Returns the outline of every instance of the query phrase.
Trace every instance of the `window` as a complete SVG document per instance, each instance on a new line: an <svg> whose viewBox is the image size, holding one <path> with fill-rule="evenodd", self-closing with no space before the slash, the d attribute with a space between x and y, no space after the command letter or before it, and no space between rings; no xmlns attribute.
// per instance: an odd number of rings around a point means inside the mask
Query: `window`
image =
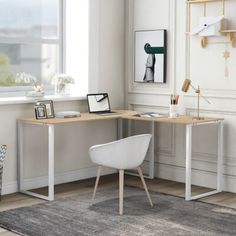
<svg viewBox="0 0 236 236"><path fill-rule="evenodd" d="M23 73L31 74L36 77L39 83L43 83L46 88L51 86L51 79L59 70L59 23L59 0L36 0L32 1L24 0L19 1L15 0L1 0L0 17L0 87L11 87L20 86L21 88L24 86L28 87L31 83L16 80L16 74Z"/></svg>
<svg viewBox="0 0 236 236"><path fill-rule="evenodd" d="M76 81L80 93L86 93L88 81L88 1L86 0L35 0L31 1L27 0L0 0L0 93L2 94L6 91L22 91L31 90L32 86L26 81L19 81L16 76L22 73L30 74L37 78L38 82L44 84L45 91L53 91L52 78L58 73L66 73L72 76ZM75 90L77 89L75 84Z"/></svg>

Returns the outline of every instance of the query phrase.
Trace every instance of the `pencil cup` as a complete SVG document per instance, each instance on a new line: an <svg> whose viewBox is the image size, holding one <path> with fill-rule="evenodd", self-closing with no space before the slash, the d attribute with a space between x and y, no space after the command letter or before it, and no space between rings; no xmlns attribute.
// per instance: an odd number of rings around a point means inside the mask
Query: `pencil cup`
<svg viewBox="0 0 236 236"><path fill-rule="evenodd" d="M170 118L174 118L178 117L178 105L172 105L174 104L170 105L169 110L169 116Z"/></svg>

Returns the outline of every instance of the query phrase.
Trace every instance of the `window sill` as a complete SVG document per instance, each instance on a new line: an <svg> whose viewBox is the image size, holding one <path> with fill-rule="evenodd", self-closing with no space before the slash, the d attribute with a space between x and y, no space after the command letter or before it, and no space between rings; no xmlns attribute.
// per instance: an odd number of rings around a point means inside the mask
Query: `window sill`
<svg viewBox="0 0 236 236"><path fill-rule="evenodd" d="M0 105L8 105L21 104L34 103L39 100L53 100L54 102L65 101L71 101L86 100L86 96L80 96L70 95L66 96L52 95L46 95L43 97L28 97L24 96L20 97L4 97L0 98Z"/></svg>

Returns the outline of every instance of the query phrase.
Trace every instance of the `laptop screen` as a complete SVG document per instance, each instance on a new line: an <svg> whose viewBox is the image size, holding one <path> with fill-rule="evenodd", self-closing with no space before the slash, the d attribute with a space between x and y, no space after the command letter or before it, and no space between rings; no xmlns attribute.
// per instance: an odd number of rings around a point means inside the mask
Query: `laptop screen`
<svg viewBox="0 0 236 236"><path fill-rule="evenodd" d="M89 111L91 113L108 112L110 111L110 107L108 95L107 93L100 93L96 94L88 94L87 96Z"/></svg>

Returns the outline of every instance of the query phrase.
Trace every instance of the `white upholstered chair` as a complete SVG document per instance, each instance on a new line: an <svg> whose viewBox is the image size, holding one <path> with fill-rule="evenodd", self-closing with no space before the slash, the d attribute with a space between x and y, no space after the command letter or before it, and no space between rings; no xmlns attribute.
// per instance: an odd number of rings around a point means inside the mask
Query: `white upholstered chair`
<svg viewBox="0 0 236 236"><path fill-rule="evenodd" d="M119 170L119 214L122 215L123 213L123 199L124 177L124 170L129 169L133 169L137 168L139 174L145 190L151 206L153 206L143 175L140 166L144 159L148 149L151 137L151 134L144 134L140 135L137 135L122 139L112 142L104 144L92 146L89 151L91 159L93 162L99 165L97 173L97 177L96 179L95 186L92 198L92 205L95 198L96 191L98 186L101 170L101 166L111 167Z"/></svg>

